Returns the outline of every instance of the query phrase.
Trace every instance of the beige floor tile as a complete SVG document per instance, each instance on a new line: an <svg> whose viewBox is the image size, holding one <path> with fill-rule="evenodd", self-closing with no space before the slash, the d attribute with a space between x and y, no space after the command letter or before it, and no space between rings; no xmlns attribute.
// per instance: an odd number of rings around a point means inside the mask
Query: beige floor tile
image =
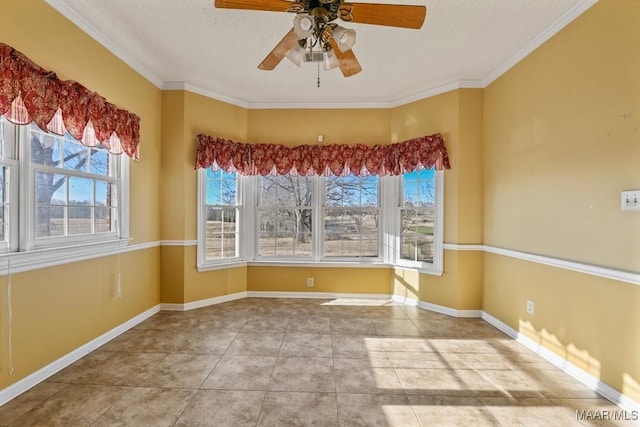
<svg viewBox="0 0 640 427"><path fill-rule="evenodd" d="M330 317L326 316L310 315L295 315L290 318L287 327L287 333L306 333L327 334L331 334L331 326Z"/></svg>
<svg viewBox="0 0 640 427"><path fill-rule="evenodd" d="M381 337L381 342L384 350L390 352L433 352L434 349L426 338L421 338L405 337L401 338L393 337Z"/></svg>
<svg viewBox="0 0 640 427"><path fill-rule="evenodd" d="M48 382L72 383L77 376L90 371L99 366L113 355L111 352L93 351L47 379Z"/></svg>
<svg viewBox="0 0 640 427"><path fill-rule="evenodd" d="M449 353L444 352L439 353L444 361L453 369L494 370L511 370L507 360L504 360L501 354L491 353Z"/></svg>
<svg viewBox="0 0 640 427"><path fill-rule="evenodd" d="M220 356L214 355L180 354L169 354L152 370L144 386L151 387L178 388L192 388L197 389L202 385L218 362Z"/></svg>
<svg viewBox="0 0 640 427"><path fill-rule="evenodd" d="M188 404L190 400L195 394L197 390L155 388L133 388L117 402L106 411L91 427L124 426L141 426L168 427L173 426Z"/></svg>
<svg viewBox="0 0 640 427"><path fill-rule="evenodd" d="M373 336L341 335L333 334L332 337L333 357L367 357L372 353L383 352L384 348L382 344L381 338Z"/></svg>
<svg viewBox="0 0 640 427"><path fill-rule="evenodd" d="M338 416L340 425L346 427L358 426L365 427L373 426L396 427L419 427L420 424L406 395L390 394L356 394L338 393L337 397L338 411Z"/></svg>
<svg viewBox="0 0 640 427"><path fill-rule="evenodd" d="M298 356L319 357L332 357L332 338L330 334L286 334L283 341L279 354L280 357Z"/></svg>
<svg viewBox="0 0 640 427"><path fill-rule="evenodd" d="M616 407L553 365L480 319L459 319L411 307L397 306L375 299L360 305L354 300L248 298L194 310L159 313L64 369L31 390L0 407L0 424L25 425L172 425L264 425L349 425L412 426L418 420L424 425L522 425L526 426L621 425L599 420L577 421L576 410L615 411Z"/></svg>
<svg viewBox="0 0 640 427"><path fill-rule="evenodd" d="M227 349L224 355L246 355L269 356L277 356L280 350L284 336L284 333L247 333L239 332L235 339Z"/></svg>
<svg viewBox="0 0 640 427"><path fill-rule="evenodd" d="M280 357L277 361L269 387L270 391L297 391L320 392L335 392L336 388L333 373L333 360L329 358L293 357Z"/></svg>
<svg viewBox="0 0 640 427"><path fill-rule="evenodd" d="M354 359L338 358L334 358L334 370L336 385L336 391L344 393L363 393L400 394L404 393L402 386L393 368L387 367L377 367L371 366L365 358Z"/></svg>
<svg viewBox="0 0 640 427"><path fill-rule="evenodd" d="M0 407L0 425L3 426L9 424L49 398L65 387L65 384L52 383L48 382L44 382L39 384L12 400L1 406Z"/></svg>
<svg viewBox="0 0 640 427"><path fill-rule="evenodd" d="M89 369L84 370L72 379L72 384L95 384L129 386L148 386L150 379L163 359L167 357L167 353L136 353L119 352L111 354L109 358Z"/></svg>
<svg viewBox="0 0 640 427"><path fill-rule="evenodd" d="M67 385L48 399L17 419L12 424L19 427L38 426L81 426L90 425L94 422L108 409L130 391L130 388L123 387L88 385Z"/></svg>
<svg viewBox="0 0 640 427"><path fill-rule="evenodd" d="M453 427L466 426L483 427L496 426L500 425L490 412L488 411L476 397L408 395L411 403L413 410L423 426Z"/></svg>
<svg viewBox="0 0 640 427"><path fill-rule="evenodd" d="M435 352L417 352L413 351L409 352L401 351L387 351L386 354L391 362L391 366L395 368L424 369L450 369L449 364L445 362L439 353Z"/></svg>
<svg viewBox="0 0 640 427"><path fill-rule="evenodd" d="M269 392L265 398L257 425L260 427L275 427L320 426L325 427L338 426L338 421L336 397L335 393L302 393L280 392Z"/></svg>
<svg viewBox="0 0 640 427"><path fill-rule="evenodd" d="M419 394L449 396L473 396L473 391L467 388L463 381L458 377L454 371L446 369L411 369L397 368L395 371L402 385L402 387L407 394Z"/></svg>
<svg viewBox="0 0 640 427"><path fill-rule="evenodd" d="M286 332L289 320L288 317L282 316L256 316L248 319L240 331L244 333L267 332L273 333L276 332Z"/></svg>
<svg viewBox="0 0 640 427"><path fill-rule="evenodd" d="M196 394L175 424L176 427L193 426L239 427L248 426L255 427L265 393L261 391L240 391L200 390Z"/></svg>
<svg viewBox="0 0 640 427"><path fill-rule="evenodd" d="M277 358L270 356L223 356L201 388L210 389L260 390L267 390L274 368Z"/></svg>
<svg viewBox="0 0 640 427"><path fill-rule="evenodd" d="M376 332L372 322L369 318L351 318L335 317L331 319L331 330L333 334L350 335L368 335L375 336Z"/></svg>
<svg viewBox="0 0 640 427"><path fill-rule="evenodd" d="M516 426L529 427L561 427L584 426L567 408L556 406L551 400L543 398L518 398L514 399L495 397L479 397L480 401L484 404L488 411L497 419L501 426L508 427Z"/></svg>
<svg viewBox="0 0 640 427"><path fill-rule="evenodd" d="M480 370L463 369L459 370L455 370L456 375L461 379L468 389L472 390L476 396L513 397L545 397L540 393L541 387L521 372L510 370Z"/></svg>
<svg viewBox="0 0 640 427"><path fill-rule="evenodd" d="M377 334L380 336L420 336L423 334L412 321L408 319L373 319L372 321Z"/></svg>

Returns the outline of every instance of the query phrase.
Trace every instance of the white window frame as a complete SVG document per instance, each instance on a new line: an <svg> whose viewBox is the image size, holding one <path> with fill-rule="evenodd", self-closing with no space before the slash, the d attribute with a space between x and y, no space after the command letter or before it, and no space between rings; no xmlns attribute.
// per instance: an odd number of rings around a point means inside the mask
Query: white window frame
<svg viewBox="0 0 640 427"><path fill-rule="evenodd" d="M198 205L197 214L197 267L198 271L206 271L229 267L229 265L242 264L244 258L243 254L244 246L244 233L240 231L245 223L244 215L246 210L241 207L247 204L244 203L245 186L241 184L245 181L242 176L236 173L236 202L235 206L236 212L236 256L227 258L211 259L206 259L206 224L207 210L208 206L206 202L206 168L200 168L197 172L198 176L197 181ZM232 205L223 205L228 207Z"/></svg>
<svg viewBox="0 0 640 427"><path fill-rule="evenodd" d="M241 265L263 265L296 266L307 265L331 267L339 266L368 268L389 267L412 270L427 274L441 275L443 270L444 171L435 171L434 176L435 183L434 256L433 263L409 261L400 259L400 213L402 198L402 176L381 176L378 180L379 219L378 258L368 257L323 257L324 223L324 203L325 179L321 176L312 176L312 225L313 243L312 256L259 256L259 212L258 208L259 176L239 176L237 193L242 195L240 203L245 207L241 210L239 222L252 226L242 226L237 240L239 244L239 257L231 262L227 261L219 262L204 261L204 250L205 239L203 217L206 209L204 187L205 169L198 169L198 271L204 271Z"/></svg>
<svg viewBox="0 0 640 427"><path fill-rule="evenodd" d="M1 159L1 163L10 164L12 184L8 189L11 199L10 233L9 240L11 251L7 252L6 244L0 250L0 257L10 257L11 272L21 272L119 253L129 243L129 158L124 155L117 156L109 154L115 161L119 176L115 177L119 182L116 192L117 214L113 232L68 236L56 238L47 238L45 242L35 240L35 170L30 161L30 124L27 125L17 125L15 159ZM6 274L8 262L1 262L0 274ZM71 171L61 171L66 174Z"/></svg>
<svg viewBox="0 0 640 427"><path fill-rule="evenodd" d="M312 218L311 233L312 245L311 254L307 256L286 255L280 256L262 256L258 253L260 248L259 243L260 234L259 231L260 223L259 206L260 180L260 176L253 176L255 192L253 200L255 201L252 206L256 207L252 223L254 231L253 242L253 259L260 262L269 262L300 263L319 262L318 251L320 242L317 235L319 223L318 204L318 196L321 190L320 183L317 176L310 176L312 188L312 198L310 206L287 206L287 208L294 209L310 209Z"/></svg>
<svg viewBox="0 0 640 427"><path fill-rule="evenodd" d="M396 226L395 237L394 263L397 267L417 270L424 273L438 275L442 275L443 271L443 259L444 205L443 201L444 195L444 172L435 170L434 173L434 185L435 195L434 202L435 206L434 213L434 218L433 251L434 255L432 263L402 259L400 255L401 247L401 215L400 211L404 208L402 197L402 179L399 180L398 191L395 226Z"/></svg>

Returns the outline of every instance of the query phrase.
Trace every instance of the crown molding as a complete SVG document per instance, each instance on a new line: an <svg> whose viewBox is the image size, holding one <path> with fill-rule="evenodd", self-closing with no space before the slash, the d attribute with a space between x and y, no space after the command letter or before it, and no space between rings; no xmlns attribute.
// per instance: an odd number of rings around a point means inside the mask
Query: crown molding
<svg viewBox="0 0 640 427"><path fill-rule="evenodd" d="M53 8L112 53L154 85L160 89L163 83L161 78L139 62L136 58L125 52L120 46L115 43L81 16L63 0L45 0L46 3Z"/></svg>
<svg viewBox="0 0 640 427"><path fill-rule="evenodd" d="M248 109L250 104L248 102L213 91L190 84L186 82L172 81L164 82L161 86L161 90L179 90L191 92L197 94L226 103Z"/></svg>
<svg viewBox="0 0 640 427"><path fill-rule="evenodd" d="M454 90L465 88L474 88L479 89L483 88L482 81L478 80L457 80L445 84L419 91L411 95L391 101L389 107L394 108L424 99Z"/></svg>
<svg viewBox="0 0 640 427"><path fill-rule="evenodd" d="M482 88L486 87L505 73L519 62L526 57L583 13L600 0L582 0L571 8L569 10L527 43L505 62L496 68L487 76L482 81Z"/></svg>

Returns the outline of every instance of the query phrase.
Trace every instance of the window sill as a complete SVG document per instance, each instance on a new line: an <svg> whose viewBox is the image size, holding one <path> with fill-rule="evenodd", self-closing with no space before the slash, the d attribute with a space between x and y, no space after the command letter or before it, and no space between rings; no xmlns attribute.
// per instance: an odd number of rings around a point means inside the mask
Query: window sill
<svg viewBox="0 0 640 427"><path fill-rule="evenodd" d="M247 262L239 260L235 260L230 262L226 262L203 264L197 265L197 272L203 272L219 270L232 268L243 267L247 267Z"/></svg>
<svg viewBox="0 0 640 427"><path fill-rule="evenodd" d="M443 268L432 267L428 268L416 266L411 266L400 264L395 264L391 266L396 270L401 270L406 271L417 272L422 274L426 274L438 276L443 276Z"/></svg>
<svg viewBox="0 0 640 427"><path fill-rule="evenodd" d="M392 268L393 265L380 261L370 261L366 262L354 261L314 261L310 260L306 261L286 260L261 260L257 261L248 262L248 266L266 266L289 267L315 267L342 268Z"/></svg>
<svg viewBox="0 0 640 427"><path fill-rule="evenodd" d="M37 249L24 252L4 253L0 255L0 275L14 274L49 267L101 257L118 254L128 245L130 239L116 239L112 240L42 249Z"/></svg>

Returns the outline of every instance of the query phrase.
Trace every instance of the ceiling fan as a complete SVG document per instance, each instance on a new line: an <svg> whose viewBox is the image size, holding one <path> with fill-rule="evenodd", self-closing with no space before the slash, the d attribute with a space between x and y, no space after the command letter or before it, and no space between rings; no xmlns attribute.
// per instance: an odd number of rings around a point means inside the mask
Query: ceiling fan
<svg viewBox="0 0 640 427"><path fill-rule="evenodd" d="M215 8L285 12L295 13L293 27L257 67L262 70L272 70L286 57L299 66L303 59L313 60L320 54L326 70L339 67L345 77L349 77L363 70L352 50L355 43L355 31L342 27L334 22L340 17L341 21L415 29L421 29L426 15L426 6L367 3L348 3L343 0L301 0L297 1L277 0L215 0Z"/></svg>

